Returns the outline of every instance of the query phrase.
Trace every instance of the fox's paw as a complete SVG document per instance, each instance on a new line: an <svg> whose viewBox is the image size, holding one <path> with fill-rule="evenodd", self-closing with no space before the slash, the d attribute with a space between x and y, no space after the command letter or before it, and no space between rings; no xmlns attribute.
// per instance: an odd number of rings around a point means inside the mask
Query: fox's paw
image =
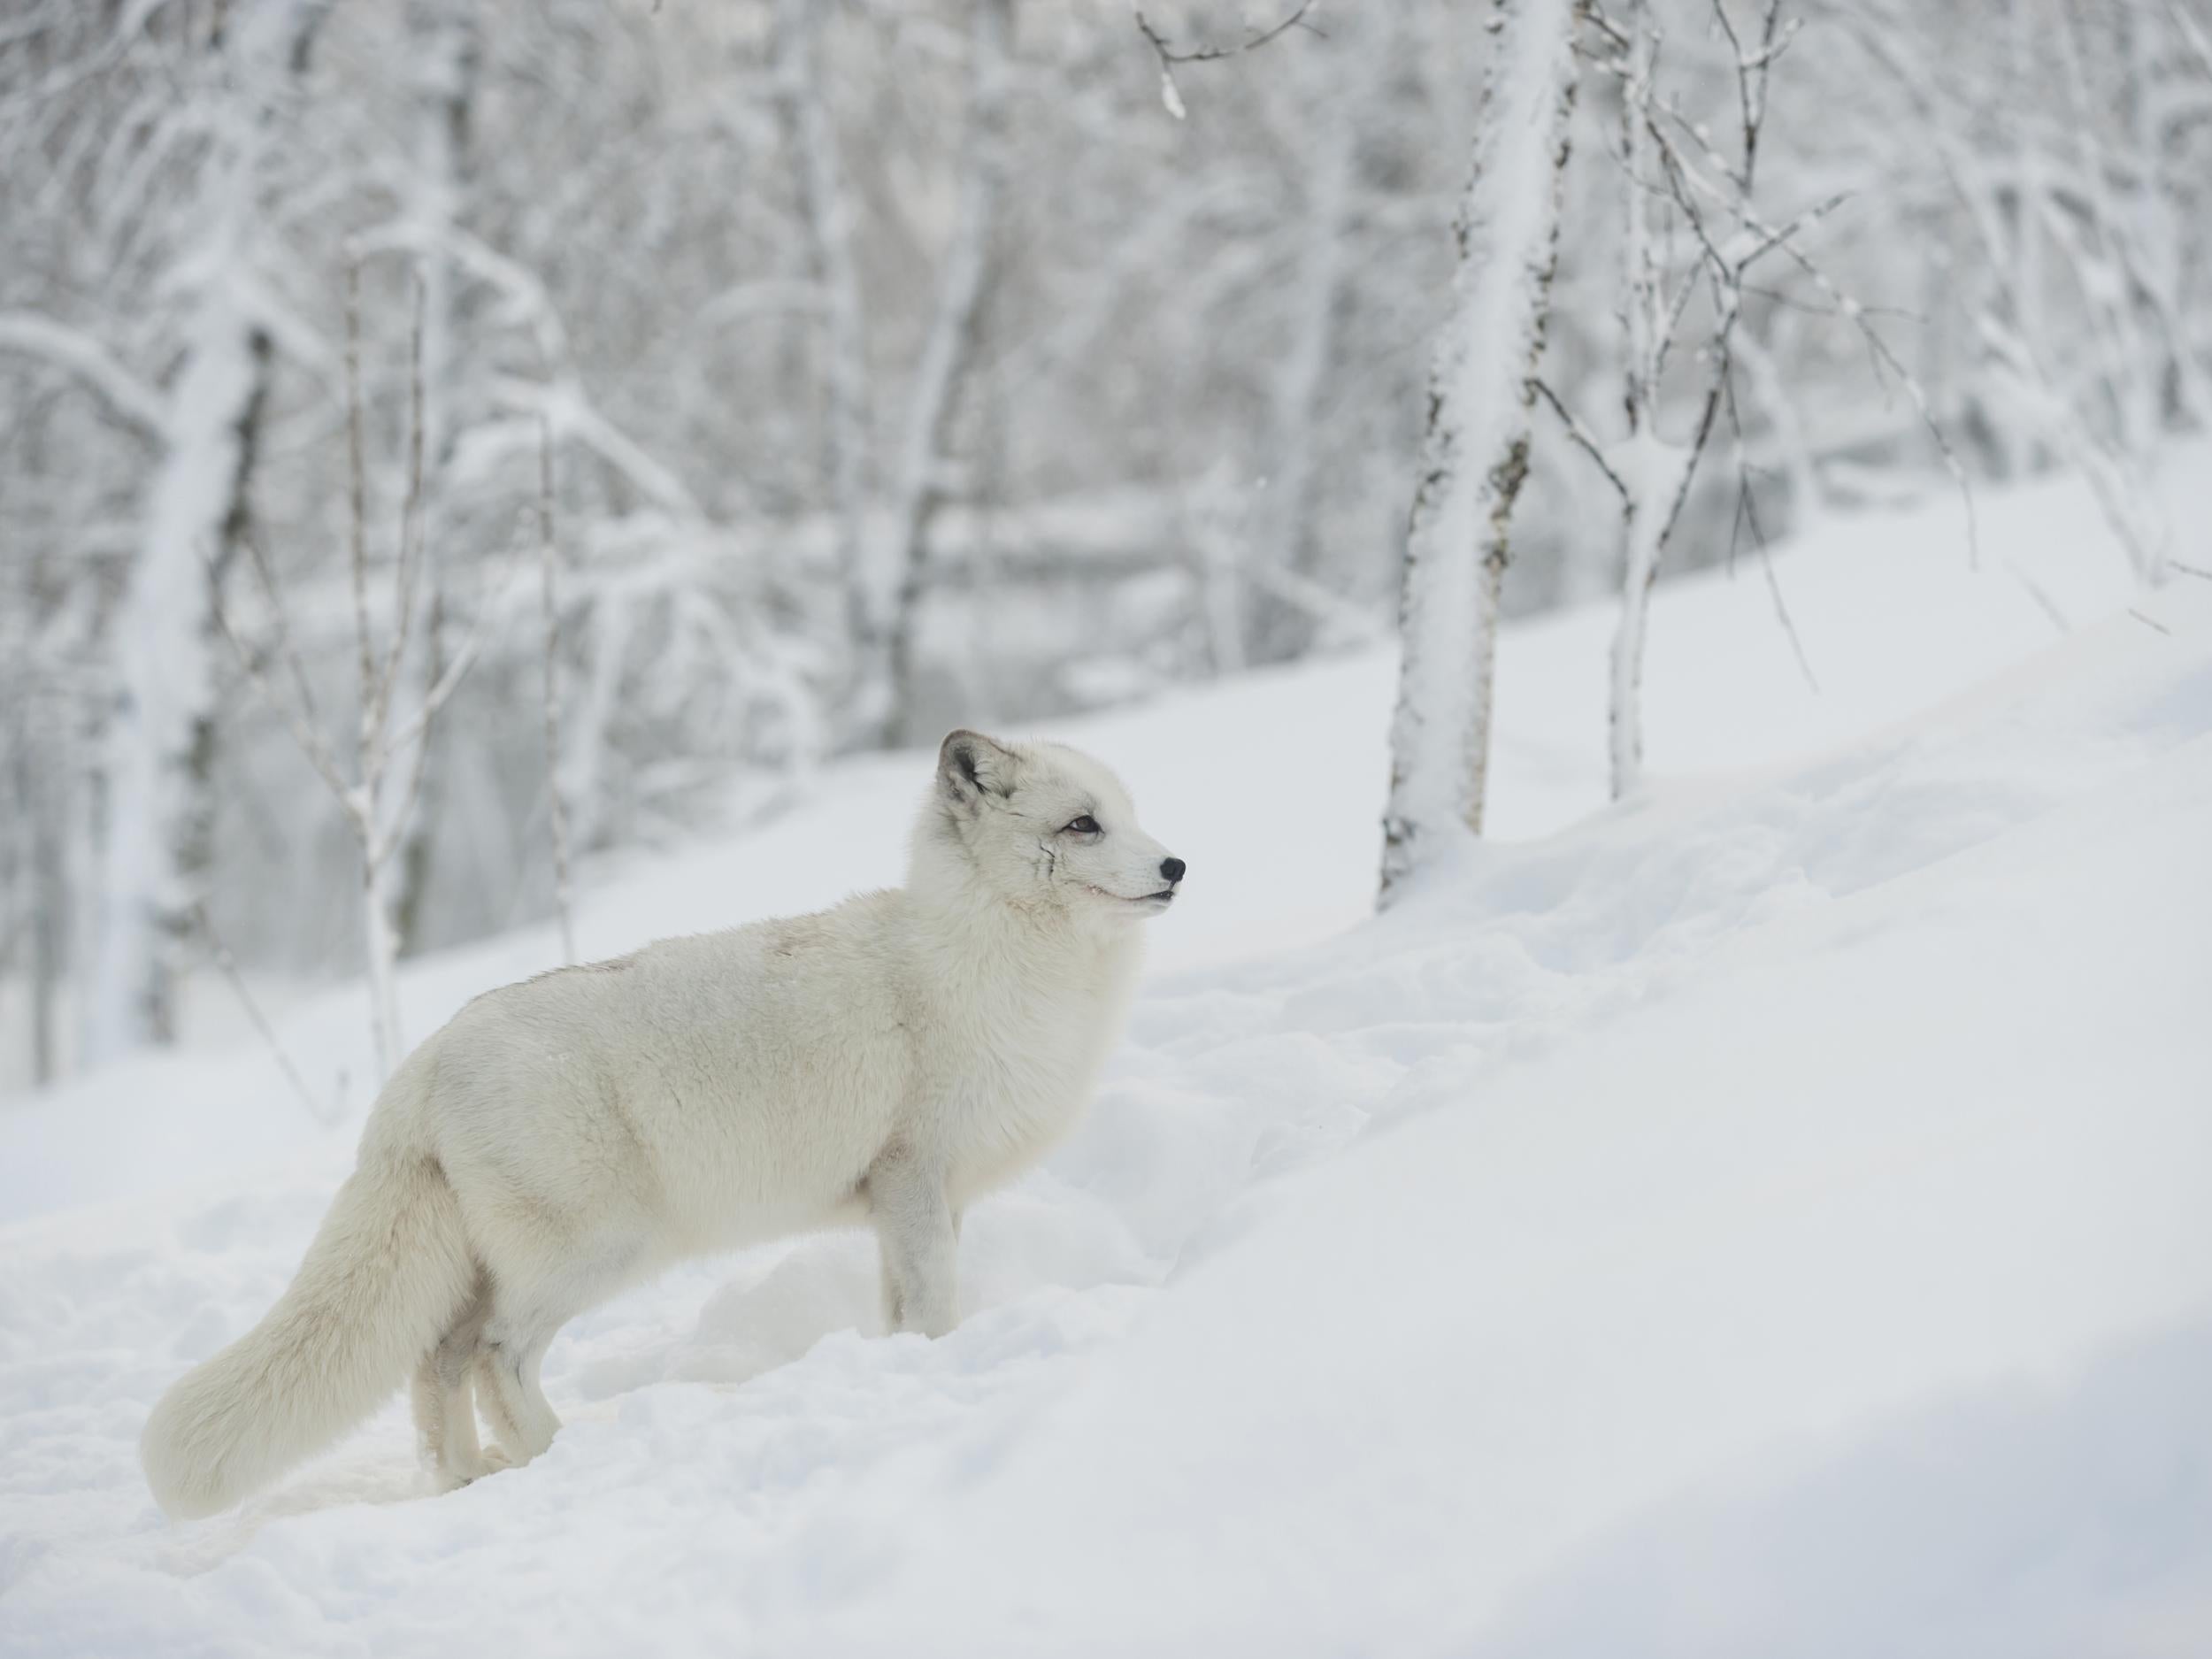
<svg viewBox="0 0 2212 1659"><path fill-rule="evenodd" d="M495 1444L485 1445L467 1464L428 1459L424 1465L424 1480L431 1494L440 1495L458 1490L486 1476L514 1467L513 1460L503 1449Z"/></svg>

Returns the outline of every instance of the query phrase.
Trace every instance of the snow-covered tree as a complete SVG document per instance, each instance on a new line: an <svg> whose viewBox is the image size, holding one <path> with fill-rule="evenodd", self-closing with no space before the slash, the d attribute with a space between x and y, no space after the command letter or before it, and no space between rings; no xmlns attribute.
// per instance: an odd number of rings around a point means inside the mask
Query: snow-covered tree
<svg viewBox="0 0 2212 1659"><path fill-rule="evenodd" d="M951 460L945 445L962 388L979 346L979 328L1008 170L1013 0L972 0L968 53L969 89L954 219L937 273L934 301L908 396L891 504L887 568L894 579L887 613L870 632L881 634L880 645L864 657L858 705L887 741L909 737L916 634L931 522L947 496Z"/></svg>
<svg viewBox="0 0 2212 1659"><path fill-rule="evenodd" d="M2212 18L2203 1L1793 2L1801 44L1773 59L1750 211L1770 230L1842 196L1745 281L1706 456L1677 492L1714 384L1715 273L1677 189L1734 263L1761 235L1737 211L1743 59L1763 29L1764 0L1584 0L1581 75L1540 380L1573 419L1537 409L1517 492L1471 455L1496 426L1432 427L1427 369L1449 311L1469 326L1453 238L1486 67L1527 31L1476 27L1463 0L1229 6L1214 0L1012 6L1008 0L732 0L718 5L169 3L25 5L0 28L0 777L31 798L0 836L0 911L49 920L0 934L0 1010L33 1010L52 1068L96 1025L106 1053L159 1032L219 935L245 976L358 972L358 846L218 639L209 646L210 565L249 641L273 637L231 526L258 533L321 707L355 695L341 296L363 265L362 405L372 499L403 497L413 281L423 282L423 580L460 618L537 526L547 434L557 487L553 628L538 583L518 583L441 721L388 875L402 950L436 949L557 909L553 808L564 807L579 887L601 853L777 808L826 756L943 724L1056 713L1385 636L1406 587L1407 496L1426 445L1455 463L1424 490L1415 585L1469 584L1413 618L1410 647L1451 695L1399 733L1412 862L1470 819L1485 595L1506 615L1607 592L1623 604L1618 751L1632 779L1642 570L1663 580L1825 511L1946 484L1940 430L1970 475L2085 471L2147 573L2182 548L2141 487L2169 434L2206 419L2212 348ZM1659 373L1620 326L1639 233L1666 296L1688 297ZM1661 40L1647 104L1666 143L1622 129L1625 39ZM1574 443L1573 424L1663 503L1631 515ZM415 700L445 672L419 614L395 697ZM1525 387L1510 335L1463 364L1463 384ZM371 538L372 622L388 639L392 549ZM1482 516L1512 494L1509 540Z"/></svg>
<svg viewBox="0 0 2212 1659"><path fill-rule="evenodd" d="M107 634L116 688L102 780L105 807L96 956L87 982L85 1052L96 1060L174 1035L173 978L206 854L216 687L211 606L246 523L273 343L262 270L263 157L296 112L297 85L330 0L258 0L235 7L210 42L199 74L207 82L195 113L209 129L191 215L198 232L180 243L173 269L176 356L158 419L163 454L150 483L139 546Z"/></svg>
<svg viewBox="0 0 2212 1659"><path fill-rule="evenodd" d="M311 675L296 641L270 564L257 539L245 538L266 606L272 638L261 651L248 647L218 600L215 618L262 700L281 713L303 755L328 789L357 847L364 961L380 1080L405 1054L395 975L398 952L395 880L402 844L418 803L432 727L477 658L488 611L457 651L430 650L441 671L417 695L408 695L404 675L414 631L419 625L438 636L445 613L424 525L427 386L424 358L426 296L419 286L406 442L406 492L398 511L385 634L379 637L372 594L371 504L361 379L358 273L349 285L345 352L349 485L347 565L352 605L355 717L350 744L334 743L321 723ZM552 615L550 461L542 480L541 554L549 618ZM271 657L283 664L288 683L280 689L262 665ZM555 641L548 640L548 674Z"/></svg>
<svg viewBox="0 0 2212 1659"><path fill-rule="evenodd" d="M1715 0L1710 17L1729 50L1727 71L1736 83L1734 141L1725 150L1656 83L1663 35L1652 0L1630 0L1609 14L1593 6L1585 13L1603 45L1594 55L1617 82L1621 356L1618 437L1602 438L1545 382L1538 389L1616 494L1621 508L1621 607L1609 657L1609 754L1611 793L1619 799L1638 787L1643 766L1642 676L1651 594L1661 563L1724 410L1735 423L1735 348L1754 273L1764 262L1790 257L1824 281L1797 242L1841 202L1835 195L1808 204L1782 223L1769 223L1758 209L1757 173L1775 66L1797 31L1781 0L1763 0L1751 27L1740 33L1724 0ZM1694 387L1677 432L1664 430L1670 360L1690 359Z"/></svg>
<svg viewBox="0 0 2212 1659"><path fill-rule="evenodd" d="M846 622L856 680L874 628L867 542L869 495L873 486L873 441L864 296L855 253L851 202L826 88L818 42L822 10L805 0L777 0L774 68L793 157L793 172L820 320L822 411L820 422L821 468L834 518L838 571L846 590Z"/></svg>
<svg viewBox="0 0 2212 1659"><path fill-rule="evenodd" d="M1526 476L1532 407L1548 310L1576 81L1574 0L1494 0L1495 50L1481 91L1473 165L1457 219L1458 267L1454 303L1435 351L1419 480L1404 547L1400 686L1391 738L1393 772L1386 816L1381 895L1386 903L1414 869L1481 828L1490 741L1497 626L1516 502Z"/></svg>

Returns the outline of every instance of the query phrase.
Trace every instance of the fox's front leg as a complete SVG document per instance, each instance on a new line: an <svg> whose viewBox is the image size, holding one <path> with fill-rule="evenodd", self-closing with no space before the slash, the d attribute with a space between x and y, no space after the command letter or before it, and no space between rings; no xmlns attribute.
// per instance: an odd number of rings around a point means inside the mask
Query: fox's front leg
<svg viewBox="0 0 2212 1659"><path fill-rule="evenodd" d="M919 1331L933 1338L948 1333L956 1323L956 1242L959 1224L946 1197L942 1168L900 1144L882 1153L867 1173L866 1187L871 1216L880 1242L885 1318L890 1331Z"/></svg>

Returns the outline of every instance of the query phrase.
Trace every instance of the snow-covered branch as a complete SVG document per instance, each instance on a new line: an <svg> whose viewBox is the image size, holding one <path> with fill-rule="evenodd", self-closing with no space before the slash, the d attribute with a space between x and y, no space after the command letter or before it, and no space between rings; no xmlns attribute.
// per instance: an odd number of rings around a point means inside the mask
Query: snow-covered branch
<svg viewBox="0 0 2212 1659"><path fill-rule="evenodd" d="M1158 65L1160 96L1166 111L1178 121L1186 119L1188 112L1174 73L1176 65L1222 60L1262 48L1299 27L1312 27L1308 19L1319 0L1304 0L1276 23L1254 31L1240 42L1177 49L1148 19L1141 8L1133 12L1136 27L1153 51Z"/></svg>
<svg viewBox="0 0 2212 1659"><path fill-rule="evenodd" d="M1756 32L1740 29L1724 0L1710 0L1714 27L1728 45L1737 125L1728 147L1660 84L1662 27L1653 0L1630 0L1616 17L1589 12L1609 51L1588 54L1617 82L1621 217L1624 434L1609 442L1546 383L1538 388L1571 440L1599 469L1621 501L1622 603L1612 649L1609 707L1611 786L1616 798L1632 793L1643 775L1642 668L1651 590L1722 413L1739 424L1732 375L1754 271L1771 257L1784 257L1860 334L1878 367L1901 387L1944 463L1964 490L1964 472L1916 378L1873 326L1864 308L1808 248L1808 237L1848 199L1848 192L1830 190L1789 215L1772 219L1758 204L1758 163L1770 118L1771 75L1802 21L1786 16L1786 0L1762 0ZM1686 343L1697 362L1695 389L1682 431L1666 432L1670 359ZM1739 522L1755 514L1747 450L1737 431L1733 443ZM1798 639L1777 592L1778 613L1794 649Z"/></svg>
<svg viewBox="0 0 2212 1659"><path fill-rule="evenodd" d="M0 348L38 358L70 373L98 395L105 403L142 435L158 440L166 435L170 411L159 393L125 366L104 343L89 334L46 317L26 311L0 311Z"/></svg>

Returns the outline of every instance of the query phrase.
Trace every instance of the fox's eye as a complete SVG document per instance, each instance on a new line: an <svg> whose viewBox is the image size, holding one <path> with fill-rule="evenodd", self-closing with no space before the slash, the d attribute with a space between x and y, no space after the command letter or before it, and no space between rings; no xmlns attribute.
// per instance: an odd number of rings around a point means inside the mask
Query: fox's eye
<svg viewBox="0 0 2212 1659"><path fill-rule="evenodd" d="M1101 827L1094 818L1087 815L1078 817L1064 826L1064 833L1081 834L1094 834L1100 833Z"/></svg>

